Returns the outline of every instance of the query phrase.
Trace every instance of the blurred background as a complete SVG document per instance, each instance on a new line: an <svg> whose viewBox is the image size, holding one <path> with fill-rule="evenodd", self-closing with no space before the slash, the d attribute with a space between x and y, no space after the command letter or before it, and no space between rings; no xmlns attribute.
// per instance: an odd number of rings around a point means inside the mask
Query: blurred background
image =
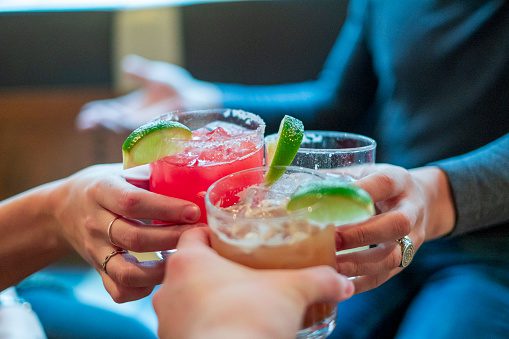
<svg viewBox="0 0 509 339"><path fill-rule="evenodd" d="M314 78L319 71L337 35L345 14L346 0L200 1L131 1L44 1L14 1L2 0L0 4L0 174L0 200L39 184L69 175L77 170L93 163L121 161L120 146L126 135L104 131L82 132L75 129L75 117L83 105L92 100L117 96L134 88L119 73L119 63L123 56L134 53L151 59L164 60L184 66L197 78L205 80L257 84L299 81Z"/></svg>
<svg viewBox="0 0 509 339"><path fill-rule="evenodd" d="M212 81L263 84L308 80L317 76L339 31L345 15L346 0L268 0L264 1L136 0L0 0L0 200L4 199L37 185L67 176L93 163L121 162L121 145L127 133L115 133L106 130L78 131L75 126L75 119L81 107L89 101L119 96L134 89L134 84L127 81L120 72L120 62L125 55L136 54L152 59L163 60L183 66L199 79ZM156 321L149 298L121 305L115 304L104 290L98 274L77 257L71 257L31 277L22 284L23 296L29 298L44 324L52 322L44 317L59 318L57 311L67 320L66 309L50 311L46 305L54 303L40 298L40 289L52 291L67 287L78 301L135 317L155 332Z"/></svg>

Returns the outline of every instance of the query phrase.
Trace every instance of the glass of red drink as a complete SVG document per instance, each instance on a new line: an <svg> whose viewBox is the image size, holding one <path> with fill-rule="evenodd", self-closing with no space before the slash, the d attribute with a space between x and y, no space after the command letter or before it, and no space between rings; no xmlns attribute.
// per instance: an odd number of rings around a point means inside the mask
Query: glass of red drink
<svg viewBox="0 0 509 339"><path fill-rule="evenodd" d="M264 161L264 136L265 124L258 115L240 110L228 109L212 109L208 110L181 112L175 112L162 115L158 119L177 121L187 126L192 130L193 136L191 140L185 140L171 139L163 142L171 142L180 151L175 154L164 157L157 161L150 164L151 172L149 182L149 189L153 192L190 201L198 205L201 210L201 222L207 222L204 199L208 187L217 180L229 174L250 168L262 166Z"/></svg>

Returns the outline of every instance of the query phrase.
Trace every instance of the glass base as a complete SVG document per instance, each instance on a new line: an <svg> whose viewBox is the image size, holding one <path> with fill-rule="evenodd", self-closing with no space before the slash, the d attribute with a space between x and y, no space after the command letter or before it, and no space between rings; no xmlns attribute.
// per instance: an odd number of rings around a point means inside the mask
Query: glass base
<svg viewBox="0 0 509 339"><path fill-rule="evenodd" d="M137 260L137 261L141 263L141 262L158 261L163 259L161 252L140 252L128 251L130 255L134 256Z"/></svg>
<svg viewBox="0 0 509 339"><path fill-rule="evenodd" d="M325 338L331 334L335 327L336 311L335 309L328 318L326 318L321 321L316 323L309 327L298 331L296 338L299 339L318 339Z"/></svg>

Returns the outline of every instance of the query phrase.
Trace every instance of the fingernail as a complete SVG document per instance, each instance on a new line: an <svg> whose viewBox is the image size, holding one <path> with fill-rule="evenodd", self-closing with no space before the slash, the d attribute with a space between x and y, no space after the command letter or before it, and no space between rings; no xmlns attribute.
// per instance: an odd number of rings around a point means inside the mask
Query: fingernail
<svg viewBox="0 0 509 339"><path fill-rule="evenodd" d="M200 211L198 207L196 206L190 205L192 206L186 206L183 211L182 214L183 217L185 221L190 222L195 222L199 219L200 215Z"/></svg>

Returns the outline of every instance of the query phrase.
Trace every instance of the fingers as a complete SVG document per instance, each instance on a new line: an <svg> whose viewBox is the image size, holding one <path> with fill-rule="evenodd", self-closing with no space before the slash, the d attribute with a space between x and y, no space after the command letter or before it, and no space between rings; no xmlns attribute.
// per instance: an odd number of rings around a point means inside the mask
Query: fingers
<svg viewBox="0 0 509 339"><path fill-rule="evenodd" d="M337 249L341 250L370 245L398 239L410 233L415 222L415 214L408 203L402 203L400 207L392 211L377 215L362 223L347 225L336 228L336 239Z"/></svg>
<svg viewBox="0 0 509 339"><path fill-rule="evenodd" d="M190 248L209 248L210 244L209 234L210 230L208 227L198 227L186 232L180 237L177 248L178 250L182 250Z"/></svg>
<svg viewBox="0 0 509 339"><path fill-rule="evenodd" d="M107 264L107 275L116 283L125 287L150 287L161 283L164 277L164 261L162 260L142 262L140 264L135 257L127 253L117 255L111 258Z"/></svg>
<svg viewBox="0 0 509 339"><path fill-rule="evenodd" d="M296 283L296 286L300 291L306 300L307 305L318 302L338 302L349 298L354 292L354 285L345 277L336 273L331 267L325 266L320 266L298 270L293 273L298 276L291 280Z"/></svg>
<svg viewBox="0 0 509 339"><path fill-rule="evenodd" d="M153 290L154 286L144 287L131 287L122 285L116 282L110 277L105 272L99 271L105 288L115 302L122 303L140 299L145 297L149 295Z"/></svg>
<svg viewBox="0 0 509 339"><path fill-rule="evenodd" d="M409 174L405 169L395 166L386 166L388 167L381 166L376 172L368 175L358 180L355 184L367 191L371 196L374 202L387 200L400 194L404 191Z"/></svg>
<svg viewBox="0 0 509 339"><path fill-rule="evenodd" d="M399 267L402 257L400 245L395 241L385 243L381 244L374 248L347 254L341 254L336 257L337 264L336 267L338 272L346 276L351 277L366 275L375 275L392 270Z"/></svg>
<svg viewBox="0 0 509 339"><path fill-rule="evenodd" d="M182 233L193 228L204 224L180 225L148 225L137 221L120 218L115 221L110 230L111 240L113 244L119 247L137 252L141 252L167 250L176 248L177 243Z"/></svg>
<svg viewBox="0 0 509 339"><path fill-rule="evenodd" d="M170 63L150 60L136 55L129 55L122 60L122 69L125 74L135 80L145 85L149 85L152 83L159 83L164 84L169 87L173 81L180 82L190 77L190 74L185 69Z"/></svg>
<svg viewBox="0 0 509 339"><path fill-rule="evenodd" d="M97 269L101 276L104 286L115 302L120 303L140 299L150 294L155 285L160 284L164 277L165 272L164 267L165 264L163 260L159 260L142 262L138 262L136 258L128 253L124 253L118 252L112 255L113 252L110 246L104 246L99 252L100 259L97 265Z"/></svg>
<svg viewBox="0 0 509 339"><path fill-rule="evenodd" d="M398 268L388 271L386 271L376 275L363 276L355 277L352 281L355 287L355 295L375 288L380 286L387 281L402 270Z"/></svg>
<svg viewBox="0 0 509 339"><path fill-rule="evenodd" d="M132 79L141 83L147 82L147 68L151 66L149 66L150 60L149 60L138 55L127 55L122 59L121 66L123 72Z"/></svg>
<svg viewBox="0 0 509 339"><path fill-rule="evenodd" d="M127 183L122 177L115 177L105 181L101 181L91 189L91 193L96 201L104 208L111 211L116 214L131 218L150 218L178 224L183 223L194 223L200 218L200 212L199 207L188 201L156 194L136 187Z"/></svg>

